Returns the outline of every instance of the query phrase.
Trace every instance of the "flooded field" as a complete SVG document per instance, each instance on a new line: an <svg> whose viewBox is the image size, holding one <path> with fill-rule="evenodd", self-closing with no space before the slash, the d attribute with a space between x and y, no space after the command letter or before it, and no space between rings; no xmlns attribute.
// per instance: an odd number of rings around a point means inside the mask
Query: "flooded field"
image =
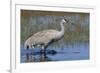
<svg viewBox="0 0 100 73"><path fill-rule="evenodd" d="M71 45L66 45L67 47L64 46L63 48L59 48L53 49L55 48L52 49L51 47L47 48L46 54L44 54L40 52L40 48L31 49L27 51L28 50L22 49L21 50L21 63L35 62L39 62L52 61L67 61L71 60L69 61L74 60L89 60L89 44L87 43L82 43L78 44L74 44L73 46Z"/></svg>

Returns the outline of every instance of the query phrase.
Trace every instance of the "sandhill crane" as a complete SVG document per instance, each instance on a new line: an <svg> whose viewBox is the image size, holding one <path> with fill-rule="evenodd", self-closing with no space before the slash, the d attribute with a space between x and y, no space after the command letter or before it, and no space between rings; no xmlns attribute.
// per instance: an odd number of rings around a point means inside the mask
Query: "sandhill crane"
<svg viewBox="0 0 100 73"><path fill-rule="evenodd" d="M23 46L27 49L32 48L36 48L34 47L40 46L43 52L44 50L44 53L46 49L49 44L62 38L64 34L64 24L68 22L68 20L64 19L62 19L60 23L61 29L60 31L55 30L51 29L38 32L34 34L25 41L25 46Z"/></svg>

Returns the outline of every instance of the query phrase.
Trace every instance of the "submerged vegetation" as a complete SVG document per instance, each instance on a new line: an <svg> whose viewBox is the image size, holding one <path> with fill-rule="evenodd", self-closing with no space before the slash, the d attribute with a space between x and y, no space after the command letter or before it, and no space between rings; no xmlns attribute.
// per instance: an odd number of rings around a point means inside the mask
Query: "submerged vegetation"
<svg viewBox="0 0 100 73"><path fill-rule="evenodd" d="M50 29L60 30L60 20L63 18L65 18L69 20L69 23L65 25L65 31L64 38L61 40L53 44L56 46L57 46L61 45L58 43L62 43L62 42L66 44L67 42L67 44L73 42L88 42L89 44L89 14L87 13L74 13L68 12L70 13L66 12L58 12L42 11L37 11L25 10L21 10L21 45L23 46L26 39L30 36L35 33L43 30ZM74 25L71 25L72 24Z"/></svg>

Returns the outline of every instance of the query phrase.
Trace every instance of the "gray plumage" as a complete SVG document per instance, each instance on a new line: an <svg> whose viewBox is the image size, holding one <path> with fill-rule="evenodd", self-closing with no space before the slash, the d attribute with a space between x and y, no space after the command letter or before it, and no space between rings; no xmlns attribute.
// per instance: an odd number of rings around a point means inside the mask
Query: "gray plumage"
<svg viewBox="0 0 100 73"><path fill-rule="evenodd" d="M49 29L51 30L46 30L38 32L34 34L25 41L25 43L24 47L27 48L33 48L37 46L41 46L42 49L46 49L46 48L49 44L50 43L53 41L54 41L58 40L62 38L64 34L64 23L68 22L67 21L66 19L62 19L60 23L61 29L60 31Z"/></svg>

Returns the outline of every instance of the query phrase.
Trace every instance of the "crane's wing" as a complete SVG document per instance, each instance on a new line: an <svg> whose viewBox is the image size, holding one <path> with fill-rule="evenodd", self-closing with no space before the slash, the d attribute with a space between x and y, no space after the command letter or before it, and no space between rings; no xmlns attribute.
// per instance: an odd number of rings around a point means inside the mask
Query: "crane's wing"
<svg viewBox="0 0 100 73"><path fill-rule="evenodd" d="M48 43L54 39L56 35L59 31L53 30L46 30L42 31L35 33L31 38L32 43L34 41L36 43Z"/></svg>
<svg viewBox="0 0 100 73"><path fill-rule="evenodd" d="M45 31L36 32L38 33L34 34L34 37L41 37L46 36L44 37L49 36L53 36L59 32L55 30L43 30Z"/></svg>

